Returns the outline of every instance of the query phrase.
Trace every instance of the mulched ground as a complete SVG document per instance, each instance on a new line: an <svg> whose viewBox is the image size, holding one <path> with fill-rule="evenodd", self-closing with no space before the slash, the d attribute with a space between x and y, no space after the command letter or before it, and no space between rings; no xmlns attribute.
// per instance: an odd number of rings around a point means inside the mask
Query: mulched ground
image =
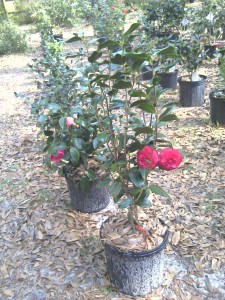
<svg viewBox="0 0 225 300"><path fill-rule="evenodd" d="M41 153L38 146L35 120L30 114L30 105L36 93L34 78L27 65L33 58L40 55L38 35L31 35L32 50L25 54L13 55L0 57L0 211L1 215L0 224L0 298L4 300L13 299L34 300L105 299L118 300L132 299L121 294L110 285L107 273L103 248L98 238L100 224L109 216L118 211L112 202L103 212L92 215L78 213L71 208L65 180L56 174L52 174L43 166ZM224 234L225 222L224 202L225 188L225 128L212 126L209 120L209 91L218 85L217 59L206 62L201 71L210 76L207 85L204 106L199 108L177 108L176 113L181 121L171 123L166 130L167 134L176 148L182 147L186 152L186 157L180 168L172 172L158 172L153 177L153 181L166 189L171 195L171 202L156 197L153 207L145 211L149 216L158 215L170 226L171 236L166 250L165 277L163 285L151 295L139 299L164 300L220 300L225 299ZM178 100L178 92L171 92L167 95L171 101Z"/></svg>

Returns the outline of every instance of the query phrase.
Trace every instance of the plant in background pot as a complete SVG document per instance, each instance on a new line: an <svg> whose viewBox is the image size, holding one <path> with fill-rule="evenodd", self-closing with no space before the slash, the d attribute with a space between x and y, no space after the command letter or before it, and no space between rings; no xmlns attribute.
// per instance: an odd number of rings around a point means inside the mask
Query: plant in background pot
<svg viewBox="0 0 225 300"><path fill-rule="evenodd" d="M175 33L179 33L180 27L180 23L184 16L185 10L185 1L181 0L161 1L152 0L147 2L144 6L145 12L143 18L140 19L143 25L144 30L150 34L148 35L156 35L159 37L166 37L164 36L171 37L175 38Z"/></svg>
<svg viewBox="0 0 225 300"><path fill-rule="evenodd" d="M58 45L58 42L52 41L51 48L48 48L49 43L46 43L46 52L44 57L32 67L41 77L38 82L38 86L42 92L40 96L34 102L32 106L32 112L38 116L38 123L40 126L43 139L43 150L46 154L44 160L46 165L53 171L57 170L66 179L70 195L72 205L76 210L87 213L91 213L99 211L106 207L110 200L110 196L106 187L98 187L97 184L103 177L105 180L106 173L100 169L101 162L97 157L98 153L96 152L98 147L93 147L95 139L99 132L97 125L96 127L97 117L95 107L95 99L90 96L92 92L89 86L89 81L87 77L87 73L93 70L87 62L81 61L84 54L82 51L76 53L77 62L75 61L73 67L66 64L65 58L61 48L55 47L53 52L52 43Z"/></svg>
<svg viewBox="0 0 225 300"><path fill-rule="evenodd" d="M115 0L99 0L93 7L91 13L91 23L93 27L95 35L99 38L112 39L120 39L122 33L124 29L125 21L125 17L127 13L123 1Z"/></svg>
<svg viewBox="0 0 225 300"><path fill-rule="evenodd" d="M158 44L151 41L149 42L145 35L142 38L142 47L143 51L148 53L152 53L153 57L153 61L152 65L149 65L149 62L145 61L141 67L141 73L142 71L141 78L143 80L151 80L154 72L160 79L159 84L165 89L171 89L176 90L177 86L177 79L178 71L175 66L180 59L180 55L177 54L173 45L169 44L167 47L163 47L166 49L165 54L162 50L162 46L160 49L157 49ZM168 51L169 48L172 51Z"/></svg>
<svg viewBox="0 0 225 300"><path fill-rule="evenodd" d="M218 35L215 28L214 23L214 16L212 12L208 12L210 13L206 16L207 24L207 34L205 37L206 39L204 47L205 49L206 55L210 58L215 58L215 56L217 48L216 38ZM204 40L204 37L203 38Z"/></svg>
<svg viewBox="0 0 225 300"><path fill-rule="evenodd" d="M223 0L205 0L203 4L199 8L193 9L191 15L192 27L195 34L200 34L202 37L202 41L205 45L206 54L210 58L214 58L216 53L216 49L217 43L216 39L222 36L225 15L223 11L225 9L225 5Z"/></svg>
<svg viewBox="0 0 225 300"><path fill-rule="evenodd" d="M207 77L203 75L198 75L198 69L201 64L205 58L205 53L200 43L197 39L193 39L188 42L184 41L184 44L180 43L180 50L182 58L182 65L184 69L188 72L188 75L179 77L178 79L179 87L179 97L181 105L185 107L197 106L201 106L204 104L204 100L205 84Z"/></svg>
<svg viewBox="0 0 225 300"><path fill-rule="evenodd" d="M219 71L222 78L223 83L223 87L220 88L212 91L211 92L209 95L210 101L210 116L212 123L221 125L225 125L225 56L224 56L220 58L220 62Z"/></svg>
<svg viewBox="0 0 225 300"><path fill-rule="evenodd" d="M175 107L174 103L165 103L162 96L166 91L159 86L159 78L155 76L148 84L143 84L138 81L139 67L145 60L151 65L154 59L154 55L140 51L132 47L132 51L127 52L126 49L135 36L134 32L140 24L133 24L122 36L122 41L107 41L99 45L98 49L89 54L88 60L93 66L100 65L98 69L89 73L90 89L95 88L92 94L96 101L97 107L102 113L98 118L96 125L101 132L97 134L96 139L93 143L94 148L100 146L98 150L104 171L110 174L109 179L101 181L100 186L108 185L112 195L119 208L124 209L126 213L120 213L106 220L102 225L100 234L105 248L109 274L113 284L124 293L134 296L142 296L151 292L163 282L163 263L164 251L168 238L168 228L158 220L156 213L149 217L148 211L144 212L138 208L144 209L149 207L155 194L168 197L168 193L153 180L158 172L170 171L177 168L182 160L182 155L177 149L173 149L171 143L163 138L159 131L159 127L178 118L172 112ZM174 55L174 47L169 47L157 51L157 55ZM122 51L115 53L107 50L109 46L117 46L121 47Z"/></svg>

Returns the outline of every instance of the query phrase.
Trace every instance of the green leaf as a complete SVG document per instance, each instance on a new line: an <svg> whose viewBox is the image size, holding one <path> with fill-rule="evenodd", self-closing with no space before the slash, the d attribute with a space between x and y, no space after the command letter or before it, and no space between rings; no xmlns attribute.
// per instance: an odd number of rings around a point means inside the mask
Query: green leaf
<svg viewBox="0 0 225 300"><path fill-rule="evenodd" d="M83 150L85 147L85 142L80 138L74 138L73 141L74 146L79 150Z"/></svg>
<svg viewBox="0 0 225 300"><path fill-rule="evenodd" d="M145 60L146 62L146 57L142 58L136 59L132 65L132 71L137 71L143 63ZM136 77L138 78L137 79L141 80L140 79L140 75ZM132 58L133 60L136 58Z"/></svg>
<svg viewBox="0 0 225 300"><path fill-rule="evenodd" d="M138 90L132 90L130 91L129 92L129 96L132 97L141 97L139 98L144 97L145 98L146 97L146 93L142 92L144 91Z"/></svg>
<svg viewBox="0 0 225 300"><path fill-rule="evenodd" d="M129 178L132 183L137 187L143 187L144 185L144 179L141 174L138 168L135 167L131 169L129 173Z"/></svg>
<svg viewBox="0 0 225 300"><path fill-rule="evenodd" d="M124 100L113 100L112 102L111 100L110 107L112 109L118 109L124 107L126 103Z"/></svg>
<svg viewBox="0 0 225 300"><path fill-rule="evenodd" d="M95 171L94 171L91 169L89 169L87 173L87 175L90 180L94 180L96 178L96 174Z"/></svg>
<svg viewBox="0 0 225 300"><path fill-rule="evenodd" d="M93 146L95 150L99 145L104 144L107 140L108 136L106 132L102 132L98 134L96 138L94 138L93 142Z"/></svg>
<svg viewBox="0 0 225 300"><path fill-rule="evenodd" d="M108 186L111 181L109 178L107 179L105 179L99 182L98 181L97 187L104 187Z"/></svg>
<svg viewBox="0 0 225 300"><path fill-rule="evenodd" d="M79 152L75 147L71 147L70 150L70 154L72 163L75 165L77 165L79 161L80 157L80 153Z"/></svg>
<svg viewBox="0 0 225 300"><path fill-rule="evenodd" d="M102 43L98 46L98 51L103 50L101 49L107 48L111 46L119 46L119 43L116 42L112 40L108 40Z"/></svg>
<svg viewBox="0 0 225 300"><path fill-rule="evenodd" d="M149 188L150 189L152 193L166 197L169 197L169 194L162 188L156 185L150 185Z"/></svg>
<svg viewBox="0 0 225 300"><path fill-rule="evenodd" d="M58 149L59 150L65 150L67 147L66 143L62 142L56 142L52 147L52 151L56 153Z"/></svg>
<svg viewBox="0 0 225 300"><path fill-rule="evenodd" d="M151 206L151 201L147 198L143 198L145 199L141 199L136 202L137 205L143 208L147 208Z"/></svg>
<svg viewBox="0 0 225 300"><path fill-rule="evenodd" d="M48 106L49 111L52 113L57 113L61 108L61 106L59 104L55 103L50 103Z"/></svg>
<svg viewBox="0 0 225 300"><path fill-rule="evenodd" d="M167 122L171 121L178 120L178 117L174 114L169 114L167 115L166 115L162 117L160 115L159 120L161 122Z"/></svg>
<svg viewBox="0 0 225 300"><path fill-rule="evenodd" d="M80 186L82 190L83 191L87 190L89 188L90 184L89 178L87 176L83 176L80 181Z"/></svg>
<svg viewBox="0 0 225 300"><path fill-rule="evenodd" d="M66 41L66 43L77 42L75 41L80 41L83 39L79 37L77 33L74 33L74 37L71 38Z"/></svg>
<svg viewBox="0 0 225 300"><path fill-rule="evenodd" d="M171 113L175 108L175 106L170 106L166 108L163 113L159 116L159 120L163 119L163 118Z"/></svg>
<svg viewBox="0 0 225 300"><path fill-rule="evenodd" d="M59 124L62 130L65 130L66 124L66 118L65 117L61 117L59 120Z"/></svg>
<svg viewBox="0 0 225 300"><path fill-rule="evenodd" d="M126 62L126 57L121 55L122 54L116 54L115 56L111 58L111 63L115 64L122 65Z"/></svg>
<svg viewBox="0 0 225 300"><path fill-rule="evenodd" d="M121 81L117 81L114 85L113 88L118 89L123 89L132 88L132 86L131 82L120 80Z"/></svg>
<svg viewBox="0 0 225 300"><path fill-rule="evenodd" d="M153 134L153 129L149 127L145 126L141 127L134 128L135 133L135 137L136 136L140 134Z"/></svg>
<svg viewBox="0 0 225 300"><path fill-rule="evenodd" d="M118 202L118 208L123 209L127 208L128 207L132 204L132 199L131 198L127 198Z"/></svg>
<svg viewBox="0 0 225 300"><path fill-rule="evenodd" d="M180 102L171 102L166 104L161 108L171 107L169 106L174 106L175 107L180 106Z"/></svg>
<svg viewBox="0 0 225 300"><path fill-rule="evenodd" d="M47 122L48 118L48 116L46 115L40 115L38 118L38 123L41 123L43 125Z"/></svg>
<svg viewBox="0 0 225 300"><path fill-rule="evenodd" d="M102 53L97 51L93 51L91 55L91 56L88 57L88 61L91 63L95 62L96 60L102 56Z"/></svg>
<svg viewBox="0 0 225 300"><path fill-rule="evenodd" d="M47 167L51 168L52 167L51 164L50 158L50 154L46 155L44 158L44 162Z"/></svg>
<svg viewBox="0 0 225 300"><path fill-rule="evenodd" d="M138 100L133 102L130 104L130 107L134 107L140 105L138 104L144 103L142 102L146 100Z"/></svg>
<svg viewBox="0 0 225 300"><path fill-rule="evenodd" d="M179 57L179 56L176 52L176 48L174 46L170 45L160 50L155 53L158 56L162 56L166 57L170 58L168 57L172 58Z"/></svg>
<svg viewBox="0 0 225 300"><path fill-rule="evenodd" d="M134 102L129 106L131 107L135 106L144 111L149 113L153 113L153 114L155 113L155 109L154 105L152 105L149 101L145 100L139 100Z"/></svg>
<svg viewBox="0 0 225 300"><path fill-rule="evenodd" d="M138 142L134 142L130 144L129 144L127 148L130 153L134 152L143 148L143 145L141 144L137 141Z"/></svg>
<svg viewBox="0 0 225 300"><path fill-rule="evenodd" d="M140 26L140 23L133 23L129 28L123 35L123 39L125 39L133 32Z"/></svg>
<svg viewBox="0 0 225 300"><path fill-rule="evenodd" d="M109 186L109 189L108 187L110 194L114 197L112 198L116 198L118 196L122 189L122 183L118 181L119 182L115 181Z"/></svg>
<svg viewBox="0 0 225 300"><path fill-rule="evenodd" d="M103 78L105 82L107 80L109 79L109 76L105 74L99 74L101 75L97 75L95 78L90 81L90 85L91 84L95 82L101 82Z"/></svg>

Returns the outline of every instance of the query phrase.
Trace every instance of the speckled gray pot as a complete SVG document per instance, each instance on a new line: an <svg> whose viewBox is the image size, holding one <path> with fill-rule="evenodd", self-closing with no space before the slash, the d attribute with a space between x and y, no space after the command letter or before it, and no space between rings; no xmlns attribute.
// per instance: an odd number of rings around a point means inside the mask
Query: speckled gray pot
<svg viewBox="0 0 225 300"><path fill-rule="evenodd" d="M203 75L198 75L202 78L201 79L200 81L188 81L184 79L181 77L178 78L179 86L179 96L180 102L183 107L199 107L203 105L204 103L205 86L207 78L207 77Z"/></svg>
<svg viewBox="0 0 225 300"><path fill-rule="evenodd" d="M110 279L117 289L118 289L125 294L132 296L143 296L150 293L161 285L163 281L164 263L164 249L168 241L169 231L167 231L164 238L163 242L157 247L153 249L148 251L138 252L126 252L122 251L111 245L110 245L103 241L104 245Z"/></svg>
<svg viewBox="0 0 225 300"><path fill-rule="evenodd" d="M84 191L77 185L71 177L65 174L65 178L67 183L68 189L70 195L71 205L78 211L85 213L93 213L98 212L102 210L107 207L110 201L110 195L107 188L105 187L97 187L97 184L101 181L100 179L93 181L90 182L90 185L88 189Z"/></svg>

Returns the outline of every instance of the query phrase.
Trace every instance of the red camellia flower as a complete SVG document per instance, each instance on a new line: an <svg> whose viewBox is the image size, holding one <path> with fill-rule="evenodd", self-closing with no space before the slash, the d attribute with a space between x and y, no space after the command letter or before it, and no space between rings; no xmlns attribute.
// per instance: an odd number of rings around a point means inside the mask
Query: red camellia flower
<svg viewBox="0 0 225 300"><path fill-rule="evenodd" d="M50 161L53 162L57 162L61 161L61 160L64 156L65 153L64 150L58 150L57 153L57 155L55 155L51 154L50 157Z"/></svg>
<svg viewBox="0 0 225 300"><path fill-rule="evenodd" d="M123 10L123 13L126 14L128 13L128 10L124 9L126 10Z"/></svg>
<svg viewBox="0 0 225 300"><path fill-rule="evenodd" d="M164 148L159 154L159 167L164 170L171 170L175 169L179 166L182 161L182 155L178 150L170 148Z"/></svg>
<svg viewBox="0 0 225 300"><path fill-rule="evenodd" d="M74 125L74 118L72 117L66 117L66 125L68 128L73 125Z"/></svg>
<svg viewBox="0 0 225 300"><path fill-rule="evenodd" d="M158 153L153 147L149 146L145 146L143 149L138 151L137 154L137 163L140 168L147 168L154 169L158 164Z"/></svg>

